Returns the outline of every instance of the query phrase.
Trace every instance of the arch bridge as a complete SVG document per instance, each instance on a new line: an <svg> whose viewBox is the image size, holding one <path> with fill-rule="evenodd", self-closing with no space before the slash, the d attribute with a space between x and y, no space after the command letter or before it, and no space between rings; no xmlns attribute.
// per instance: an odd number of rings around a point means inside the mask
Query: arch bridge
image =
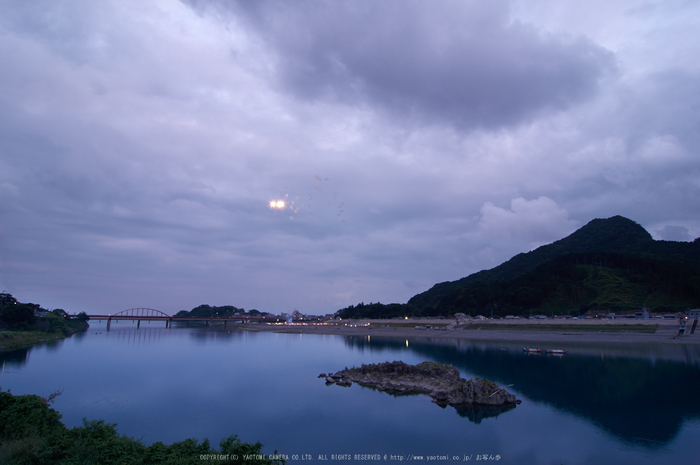
<svg viewBox="0 0 700 465"><path fill-rule="evenodd" d="M133 308L131 309L126 309L111 316L114 317L127 317L158 318L171 318L171 316L161 311L155 309L149 308Z"/></svg>
<svg viewBox="0 0 700 465"><path fill-rule="evenodd" d="M107 330L112 320L126 320L137 321L137 328L140 327L141 320L152 321L165 321L167 329L173 321L187 322L188 326L190 321L203 322L207 324L222 323L225 325L229 322L233 323L236 322L244 323L249 321L270 322L278 322L280 318L274 317L258 317L244 316L222 317L179 317L169 315L159 310L148 308L131 308L114 314L102 315L87 315L89 319L96 320L107 320Z"/></svg>

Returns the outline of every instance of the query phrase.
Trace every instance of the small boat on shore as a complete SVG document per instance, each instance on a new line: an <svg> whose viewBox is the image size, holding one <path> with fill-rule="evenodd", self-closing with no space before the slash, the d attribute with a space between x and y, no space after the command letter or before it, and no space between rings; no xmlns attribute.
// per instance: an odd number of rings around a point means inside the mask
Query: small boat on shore
<svg viewBox="0 0 700 465"><path fill-rule="evenodd" d="M526 347L522 350L524 350L524 352L538 353L542 352L540 348L535 348Z"/></svg>
<svg viewBox="0 0 700 465"><path fill-rule="evenodd" d="M562 349L549 349L545 350L545 353L555 355L563 355L567 354L567 351Z"/></svg>

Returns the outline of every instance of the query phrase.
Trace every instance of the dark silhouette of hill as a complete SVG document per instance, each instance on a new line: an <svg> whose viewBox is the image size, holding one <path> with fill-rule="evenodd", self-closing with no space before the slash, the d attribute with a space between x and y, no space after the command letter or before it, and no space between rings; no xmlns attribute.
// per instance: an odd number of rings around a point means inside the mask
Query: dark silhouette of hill
<svg viewBox="0 0 700 465"><path fill-rule="evenodd" d="M595 219L567 237L527 253L521 253L493 269L481 271L455 281L440 283L410 299L407 304L386 306L379 304L352 306L340 311L340 317L403 316L407 315L422 316L448 315L456 313L489 314L494 316L515 315L537 312L557 314L579 314L591 309L616 310L646 307L669 310L700 305L700 238L692 242L657 241L639 224L621 216L606 219Z"/></svg>
<svg viewBox="0 0 700 465"><path fill-rule="evenodd" d="M666 241L655 241L645 229L635 222L621 216L605 219L595 219L567 237L527 253L521 253L497 267L479 272L456 281L436 284L433 288L410 299L408 304L423 310L434 308L454 311L471 307L483 311L485 305L484 300L491 300L494 305L506 294L520 292L510 310L518 314L518 307L532 307L557 298L551 293L560 294L559 300L568 300L560 295L569 287L569 294L586 293L591 295L571 299L571 304L578 305L598 303L603 307L621 308L626 305L641 306L649 295L640 296L636 299L607 296L600 301L596 288L606 287L603 283L590 281L610 280L613 276L628 281L631 273L621 273L632 260L636 266L632 279L639 284L660 280L659 270L670 278L696 277L700 272L700 242L687 243ZM698 297L689 291L686 299L658 298L659 306L669 306L688 304ZM609 293L634 293L636 286L618 282ZM563 311L563 302L551 306ZM538 268L548 262L552 262L546 267ZM607 276L601 276L601 268L607 269L602 274ZM604 261L601 254L607 254ZM598 268L595 273L591 268ZM588 285L583 288L586 280Z"/></svg>

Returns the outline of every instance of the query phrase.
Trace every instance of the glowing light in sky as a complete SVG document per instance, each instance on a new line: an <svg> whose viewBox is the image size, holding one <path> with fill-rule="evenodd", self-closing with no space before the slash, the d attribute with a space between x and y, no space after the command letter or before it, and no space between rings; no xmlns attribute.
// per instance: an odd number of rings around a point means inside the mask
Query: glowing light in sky
<svg viewBox="0 0 700 465"><path fill-rule="evenodd" d="M286 205L284 200L273 200L269 202L269 204L270 208L277 209L284 209Z"/></svg>
<svg viewBox="0 0 700 465"><path fill-rule="evenodd" d="M277 186L276 199L269 201L269 208L273 210L281 211L289 208L291 214L288 219L294 220L300 210L307 210L307 215L312 216L312 203L317 202L315 196L319 199L325 200L326 205L329 206L333 203L337 203L337 192L333 192L331 201L329 195L323 190L330 178L323 177L315 175L316 184L313 188L318 192L314 195L309 194L305 195L290 195L284 187ZM342 217L344 209L344 201L337 205L336 214L337 217ZM339 218L343 224L346 219ZM316 212L321 212L318 208ZM327 210L324 214L328 214Z"/></svg>

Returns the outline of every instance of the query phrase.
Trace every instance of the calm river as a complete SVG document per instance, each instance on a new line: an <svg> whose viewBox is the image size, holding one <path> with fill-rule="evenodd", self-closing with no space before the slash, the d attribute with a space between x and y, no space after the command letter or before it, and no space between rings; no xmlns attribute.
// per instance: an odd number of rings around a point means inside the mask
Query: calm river
<svg viewBox="0 0 700 465"><path fill-rule="evenodd" d="M469 461L515 464L699 464L700 456L700 348L684 346L604 346L570 347L568 356L525 356L520 346L497 343L442 341L419 338L401 339L261 333L205 328L164 328L161 323L142 323L140 329L128 322L113 323L107 332L105 323L92 322L89 332L59 342L1 354L0 387L15 394L37 394L45 397L58 390L64 390L54 404L68 427L80 425L83 417L117 424L118 431L147 443L209 438L213 444L234 433L247 442L262 441L265 454L276 451L289 457L289 463L336 461L357 463L356 453L387 463L422 459L424 463ZM356 365L398 360L412 364L427 360L454 364L466 378L481 376L507 386L523 403L508 411L477 409L459 412L433 404L427 396L396 397L355 385L349 388L327 386L317 375Z"/></svg>

